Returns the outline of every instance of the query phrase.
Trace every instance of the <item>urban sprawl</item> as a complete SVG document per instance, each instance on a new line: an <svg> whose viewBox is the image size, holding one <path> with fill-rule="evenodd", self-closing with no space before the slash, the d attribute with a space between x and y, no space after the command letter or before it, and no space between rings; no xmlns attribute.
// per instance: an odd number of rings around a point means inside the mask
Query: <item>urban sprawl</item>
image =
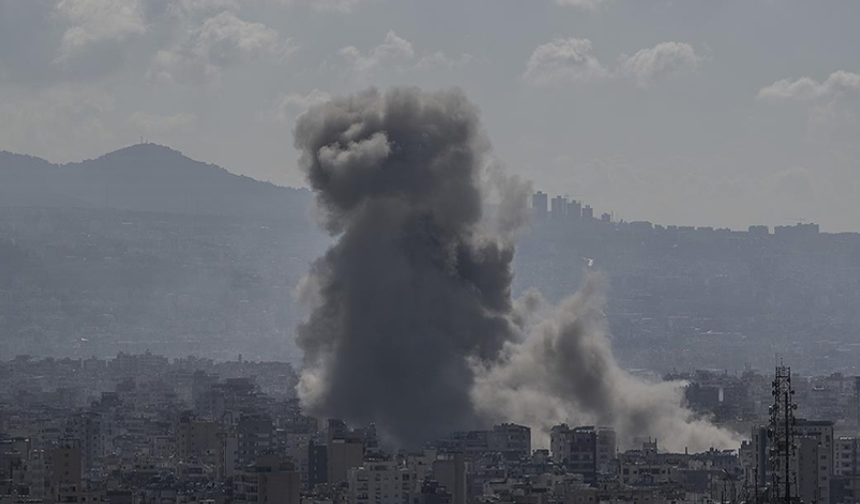
<svg viewBox="0 0 860 504"><path fill-rule="evenodd" d="M305 416L294 393L298 375L288 363L237 360L222 362L192 357L171 360L148 352L135 355L121 353L112 359L38 359L21 355L0 365L0 503L222 504L226 503L341 504L444 504L501 503L536 504L774 502L854 503L860 476L860 377L837 375L792 378L787 367L777 367L776 374L749 371L739 374L703 371L666 375L667 379L684 381L686 404L694 413L740 433L737 448L693 453L667 453L655 438L620 439L610 427L557 424L549 433L533 433L529 427L507 423L467 432L455 432L423 447L392 449L374 425L349 425L339 420Z"/></svg>

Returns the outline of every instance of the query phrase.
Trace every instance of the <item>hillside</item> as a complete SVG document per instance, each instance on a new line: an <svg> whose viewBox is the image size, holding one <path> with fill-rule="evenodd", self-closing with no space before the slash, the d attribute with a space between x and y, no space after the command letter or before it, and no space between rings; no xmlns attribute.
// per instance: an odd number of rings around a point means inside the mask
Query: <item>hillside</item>
<svg viewBox="0 0 860 504"><path fill-rule="evenodd" d="M0 151L0 206L29 206L90 208L161 212L195 215L213 215L280 220L306 217L311 198L310 191L282 187L233 174L220 167L192 160L173 149L153 144L139 144L107 154L97 159L61 165L52 164L42 159Z"/></svg>
<svg viewBox="0 0 860 504"><path fill-rule="evenodd" d="M31 157L0 152L0 360L19 354L88 357L149 350L172 356L193 354L219 358L300 359L292 336L304 313L294 300L294 288L332 240L309 219L310 192L261 183L188 158L175 151L154 145L138 145L86 162L59 166ZM771 364L775 347L788 360L805 363L797 371L826 370L860 374L860 234L825 234L809 226L743 231L653 225L645 222L606 222L589 218L536 219L520 241L515 260L515 297L534 286L554 302L576 291L587 263L605 273L609 283L607 315L617 357L628 367L672 371L683 361L714 369L743 370L747 364L762 367Z"/></svg>
<svg viewBox="0 0 860 504"><path fill-rule="evenodd" d="M296 359L291 333L297 319L291 293L312 260L324 250L330 238L318 231L309 217L311 194L309 190L286 188L229 173L224 168L191 160L177 151L153 144L140 144L113 152L94 160L58 165L30 156L0 152L0 359L23 353L59 356L115 355L117 351L142 351L147 349L171 355L197 354L230 359L243 352L247 357Z"/></svg>
<svg viewBox="0 0 860 504"><path fill-rule="evenodd" d="M291 332L299 316L291 294L312 260L325 249L329 237L313 230L310 224L219 216L173 214L124 210L45 207L8 207L0 210L0 361L21 354L82 357L115 355L119 351L143 352L147 349L172 356L192 354L224 359L243 353L247 358L297 359Z"/></svg>

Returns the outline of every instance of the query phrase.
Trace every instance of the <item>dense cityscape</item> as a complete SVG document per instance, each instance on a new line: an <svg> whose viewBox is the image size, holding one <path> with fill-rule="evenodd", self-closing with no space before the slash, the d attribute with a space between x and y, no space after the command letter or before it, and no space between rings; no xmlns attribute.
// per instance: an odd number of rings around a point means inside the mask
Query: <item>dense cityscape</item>
<svg viewBox="0 0 860 504"><path fill-rule="evenodd" d="M691 502L766 502L776 479L768 467L775 446L772 439L773 373L749 371L737 376L704 371L665 378L684 381L686 402L694 412L740 432L736 448L677 453L661 450L661 440L645 436L622 440L611 427L560 425L540 434L525 426L507 423L465 432L454 432L432 443L407 449L392 448L374 425L348 425L338 420L305 416L295 396L296 373L288 363L235 360L221 362L193 357L171 359L150 353L120 354L111 359L36 359L23 356L0 363L0 501L7 503L63 503L104 502L124 504L174 503L453 504L500 502L531 504L609 502L652 503ZM860 376L790 377L797 406L791 428L795 450L790 456L791 489L807 502L855 503L860 477Z"/></svg>

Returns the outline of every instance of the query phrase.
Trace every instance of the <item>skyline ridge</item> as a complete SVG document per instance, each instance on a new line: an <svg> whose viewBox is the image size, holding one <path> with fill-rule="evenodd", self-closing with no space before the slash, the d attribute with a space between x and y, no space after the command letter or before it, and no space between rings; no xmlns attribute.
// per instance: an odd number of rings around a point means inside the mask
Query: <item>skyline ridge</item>
<svg viewBox="0 0 860 504"><path fill-rule="evenodd" d="M284 186L270 181L262 180L246 175L217 164L198 160L171 146L154 142L145 141L110 151L97 157L80 161L63 163L55 163L35 155L4 150L0 150L0 178L8 167L4 164L9 158L32 163L37 163L43 168L62 170L86 166L93 163L99 163L121 161L123 156L132 153L142 153L145 157L157 153L174 157L196 168L211 170L211 174L229 175L237 180L251 181L276 190L296 191L310 197L309 187ZM749 229L703 223L688 225L638 218L612 220L617 223L647 222L653 225L702 228L712 228L716 230L728 229L735 232L747 231ZM798 224L820 224L803 218L787 218L782 222L756 222L750 218L748 226L767 225L772 234L773 228L791 226ZM857 234L858 231L843 229L835 230L823 229L819 232L830 234ZM594 208L596 219L603 213L617 214L611 209ZM555 194L542 190L534 192L545 192L549 197L570 195ZM589 201L577 196L582 204ZM0 203L4 191L0 188Z"/></svg>

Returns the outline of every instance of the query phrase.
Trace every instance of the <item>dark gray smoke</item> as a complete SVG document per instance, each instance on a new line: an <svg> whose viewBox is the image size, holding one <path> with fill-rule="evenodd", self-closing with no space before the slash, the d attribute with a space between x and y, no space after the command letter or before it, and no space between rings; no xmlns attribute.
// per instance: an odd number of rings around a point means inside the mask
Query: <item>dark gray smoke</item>
<svg viewBox="0 0 860 504"><path fill-rule="evenodd" d="M302 153L301 164L314 191L327 229L338 237L335 245L314 264L304 289L313 309L308 321L298 328L298 343L305 353L305 369L300 386L301 398L311 411L356 422L375 422L397 442L414 445L454 429L468 427L477 421L469 392L475 376L470 360L493 362L512 333L510 322L513 247L481 237L483 199L481 176L487 144L480 129L478 111L459 90L428 93L414 88L395 88L382 95L372 89L310 109L297 123L295 141Z"/></svg>
<svg viewBox="0 0 860 504"><path fill-rule="evenodd" d="M523 224L528 187L483 161L489 147L480 130L477 111L459 91L423 92L414 88L398 88L381 95L374 89L314 107L298 120L295 145L302 151L301 164L316 195L326 228L337 238L336 243L315 263L301 290L312 310L308 321L298 328L298 341L306 360L298 390L304 406L314 413L358 423L375 423L397 444L416 445L456 429L471 428L490 421L518 421L545 433L554 423L596 423L615 427L624 439L636 435L659 435L670 448L729 447L735 440L731 434L695 417L682 405L678 385L645 383L620 369L611 352L599 281L592 277L580 293L554 308L533 293L514 304L511 299L513 245L517 228ZM491 219L484 212L490 187L498 196Z"/></svg>

